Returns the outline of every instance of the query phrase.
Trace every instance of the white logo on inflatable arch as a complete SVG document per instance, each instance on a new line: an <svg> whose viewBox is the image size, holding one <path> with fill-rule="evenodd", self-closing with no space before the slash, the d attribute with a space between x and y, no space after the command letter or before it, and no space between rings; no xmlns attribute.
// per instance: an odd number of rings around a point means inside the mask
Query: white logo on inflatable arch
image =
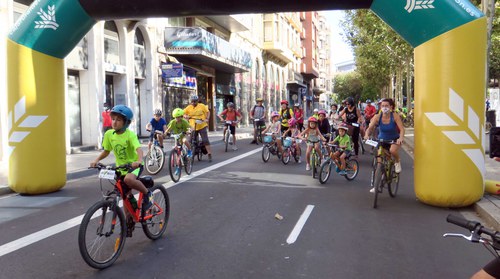
<svg viewBox="0 0 500 279"><path fill-rule="evenodd" d="M55 11L55 5L51 5L53 6L48 6L47 11L46 13L41 7L39 12L36 13L40 16L40 17L43 20L39 21L35 21L35 29L42 29L49 28L55 30L59 27L58 23L56 22Z"/></svg>
<svg viewBox="0 0 500 279"><path fill-rule="evenodd" d="M16 126L20 119L26 112L26 102L25 97L22 97L14 107L14 114L11 110L8 115L8 134L10 134L11 130L14 130L9 138L9 143L7 153L7 157L10 157L10 155L15 148L11 143L17 144L23 141L31 132L26 130L26 128L36 128L44 121L49 117L46 115L39 116L31 115L26 116L25 119ZM20 130L16 128L23 128Z"/></svg>
<svg viewBox="0 0 500 279"><path fill-rule="evenodd" d="M481 127L478 114L473 110L471 106L467 106L467 113L468 119L464 119L464 99L451 88L449 88L449 109L462 123L467 125L468 131L462 130L458 130L454 128L450 130L442 130L443 134L447 136L455 145L460 145L464 146L462 150L471 161L475 164L477 168L484 177L485 169L484 155L480 148L473 149L465 147L467 145L481 145L481 139L480 135L484 133L484 127ZM446 112L429 112L425 114L430 121L436 126L440 127L457 127L460 123L455 122Z"/></svg>
<svg viewBox="0 0 500 279"><path fill-rule="evenodd" d="M422 9L432 9L435 7L433 6L434 0L424 0L420 1L412 0L407 0L407 5L406 3L405 10L409 13L410 13L415 10Z"/></svg>

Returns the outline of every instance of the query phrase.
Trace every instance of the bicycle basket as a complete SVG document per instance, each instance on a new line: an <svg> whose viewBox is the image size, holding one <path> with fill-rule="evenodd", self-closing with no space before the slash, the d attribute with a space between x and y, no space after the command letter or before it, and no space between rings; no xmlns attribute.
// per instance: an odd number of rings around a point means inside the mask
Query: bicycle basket
<svg viewBox="0 0 500 279"><path fill-rule="evenodd" d="M290 147L292 144L292 139L289 137L288 137L284 139L283 144L284 147Z"/></svg>
<svg viewBox="0 0 500 279"><path fill-rule="evenodd" d="M272 141L272 136L266 135L263 140L264 140L264 143L271 143Z"/></svg>

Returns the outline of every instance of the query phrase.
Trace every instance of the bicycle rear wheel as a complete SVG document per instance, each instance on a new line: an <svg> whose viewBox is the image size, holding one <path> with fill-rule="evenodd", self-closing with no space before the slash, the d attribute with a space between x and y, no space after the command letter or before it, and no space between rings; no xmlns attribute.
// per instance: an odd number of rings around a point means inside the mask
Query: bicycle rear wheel
<svg viewBox="0 0 500 279"><path fill-rule="evenodd" d="M377 163L374 176L374 199L373 208L377 208L377 206L378 194L382 192L382 189L384 181L385 171L382 163Z"/></svg>
<svg viewBox="0 0 500 279"><path fill-rule="evenodd" d="M159 147L155 145L153 146L152 146L146 157L145 164L146 169L149 173L153 175L159 173L163 167L164 163L164 155L163 150Z"/></svg>
<svg viewBox="0 0 500 279"><path fill-rule="evenodd" d="M392 179L391 178L391 183L388 184L388 188L389 194L392 198L396 197L399 185L399 174L395 172L394 168L394 164L392 167L391 175Z"/></svg>
<svg viewBox="0 0 500 279"><path fill-rule="evenodd" d="M319 173L319 180L321 184L323 184L327 182L331 174L331 160L327 159L329 160L325 160L321 165Z"/></svg>
<svg viewBox="0 0 500 279"><path fill-rule="evenodd" d="M143 217L148 220L142 221L142 227L145 234L149 239L155 240L161 237L164 233L166 229L170 214L170 206L168 193L162 185L156 185L150 189L153 194L153 200L154 206L149 210L150 214Z"/></svg>
<svg viewBox="0 0 500 279"><path fill-rule="evenodd" d="M353 159L350 159L346 161L346 170L345 168L346 173L345 178L350 181L354 179L357 175L359 171L359 164L357 160Z"/></svg>
<svg viewBox="0 0 500 279"><path fill-rule="evenodd" d="M182 168L182 164L181 166L180 160L182 160L177 150L173 149L170 153L169 158L169 173L171 178L173 182L178 182L181 176Z"/></svg>
<svg viewBox="0 0 500 279"><path fill-rule="evenodd" d="M78 242L80 253L85 262L90 266L97 269L103 269L109 267L116 261L123 249L126 237L126 225L124 213L113 201L108 201L104 200L96 203L88 209L80 225L78 238Z"/></svg>

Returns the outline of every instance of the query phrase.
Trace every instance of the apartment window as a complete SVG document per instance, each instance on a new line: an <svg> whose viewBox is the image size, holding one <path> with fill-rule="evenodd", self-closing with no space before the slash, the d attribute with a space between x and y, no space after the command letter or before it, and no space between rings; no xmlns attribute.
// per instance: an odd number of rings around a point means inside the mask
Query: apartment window
<svg viewBox="0 0 500 279"><path fill-rule="evenodd" d="M134 69L135 77L140 78L144 78L146 77L145 70L146 72L146 67L145 46L144 39L142 33L140 29L136 29L136 31L134 39Z"/></svg>
<svg viewBox="0 0 500 279"><path fill-rule="evenodd" d="M115 64L120 64L120 60L119 39L118 30L115 23L112 21L106 21L104 28L104 59L106 63Z"/></svg>

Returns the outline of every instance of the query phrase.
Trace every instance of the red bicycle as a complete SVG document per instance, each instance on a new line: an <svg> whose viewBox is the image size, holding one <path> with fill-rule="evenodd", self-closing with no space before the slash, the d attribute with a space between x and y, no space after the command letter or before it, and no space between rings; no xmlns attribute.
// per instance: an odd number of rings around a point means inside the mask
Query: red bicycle
<svg viewBox="0 0 500 279"><path fill-rule="evenodd" d="M144 213L142 209L143 194L139 193L138 201L132 194L117 170L131 170L131 164L114 167L98 164L95 168L100 170L99 174L101 190L103 198L88 209L80 224L78 240L80 253L87 264L95 269L103 269L109 267L117 260L123 249L126 237L131 237L136 223L141 223L143 230L147 237L153 240L160 238L165 231L170 215L168 194L162 185L154 185L153 178L146 176L137 178L153 193L153 206ZM101 182L113 180L117 182L111 182L112 187L107 187ZM120 199L123 199L123 210L120 206ZM127 212L127 221L124 213Z"/></svg>

